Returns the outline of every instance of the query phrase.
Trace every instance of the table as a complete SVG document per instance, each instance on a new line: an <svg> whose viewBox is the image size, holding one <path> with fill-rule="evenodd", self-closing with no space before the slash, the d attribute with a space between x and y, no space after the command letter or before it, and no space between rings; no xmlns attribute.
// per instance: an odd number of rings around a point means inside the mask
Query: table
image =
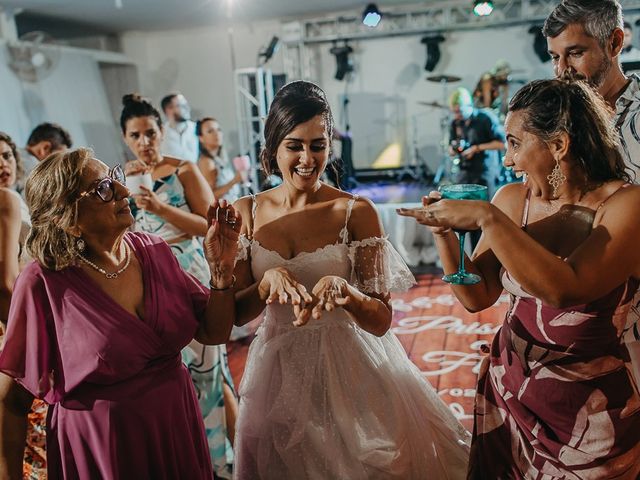
<svg viewBox="0 0 640 480"><path fill-rule="evenodd" d="M411 208L420 207L422 203L379 203L376 207L381 218L385 232L388 236L390 242L403 258L407 264L412 267L418 266L421 263L428 264L432 264L436 263L438 256L431 231L426 227L417 223L413 218L400 216L396 212L396 208Z"/></svg>

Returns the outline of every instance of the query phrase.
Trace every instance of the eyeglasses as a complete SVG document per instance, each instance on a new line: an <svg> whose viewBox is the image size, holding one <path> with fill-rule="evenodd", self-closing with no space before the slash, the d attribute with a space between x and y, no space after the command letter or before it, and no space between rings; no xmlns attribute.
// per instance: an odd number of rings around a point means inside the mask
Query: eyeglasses
<svg viewBox="0 0 640 480"><path fill-rule="evenodd" d="M76 201L78 201L83 198L90 195L95 194L104 202L110 202L115 197L115 185L114 181L116 181L125 187L126 182L126 177L120 165L119 164L109 171L108 176L99 181L94 188L84 192L79 195Z"/></svg>

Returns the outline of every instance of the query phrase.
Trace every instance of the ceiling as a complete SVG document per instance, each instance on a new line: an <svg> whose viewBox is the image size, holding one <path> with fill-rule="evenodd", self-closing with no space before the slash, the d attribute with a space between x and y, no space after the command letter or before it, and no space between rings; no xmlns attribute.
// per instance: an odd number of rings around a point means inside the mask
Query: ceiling
<svg viewBox="0 0 640 480"><path fill-rule="evenodd" d="M227 2L231 2L232 18L236 21L244 21L279 18L283 19L350 10L363 10L369 0L0 0L0 7L14 9L21 13L18 17L62 19L95 27L99 32L119 32L131 30L161 30L210 25L226 21L227 15ZM381 0L377 3L381 10L394 5L425 4L426 0L419 1L405 0Z"/></svg>

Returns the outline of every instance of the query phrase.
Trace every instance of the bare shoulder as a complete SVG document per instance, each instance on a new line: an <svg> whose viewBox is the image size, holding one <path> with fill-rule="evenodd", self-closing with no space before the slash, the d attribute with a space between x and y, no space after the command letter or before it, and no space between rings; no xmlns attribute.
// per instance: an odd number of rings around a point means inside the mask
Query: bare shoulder
<svg viewBox="0 0 640 480"><path fill-rule="evenodd" d="M511 183L501 187L494 196L491 203L497 207L510 218L514 221L519 221L522 216L528 191L527 187L522 183Z"/></svg>
<svg viewBox="0 0 640 480"><path fill-rule="evenodd" d="M246 215L251 213L252 206L253 202L253 196L247 195L236 200L233 204L234 208L246 219Z"/></svg>
<svg viewBox="0 0 640 480"><path fill-rule="evenodd" d="M627 184L612 193L601 205L601 223L605 223L609 219L616 221L624 221L627 219L632 220L634 224L640 224L637 220L638 211L640 211L640 185Z"/></svg>
<svg viewBox="0 0 640 480"><path fill-rule="evenodd" d="M167 162L173 165L179 169L177 173L192 173L199 169L196 163L186 160L181 160L173 158L165 158Z"/></svg>
<svg viewBox="0 0 640 480"><path fill-rule="evenodd" d="M358 197L354 204L349 224L349 229L354 240L361 240L373 237L379 237L384 234L383 229L379 215L374 203L370 199L363 197Z"/></svg>
<svg viewBox="0 0 640 480"><path fill-rule="evenodd" d="M19 195L15 192L7 188L0 188L0 211L4 215L12 215L16 213L19 215L20 209L20 200Z"/></svg>
<svg viewBox="0 0 640 480"><path fill-rule="evenodd" d="M353 207L353 211L352 216L357 217L364 217L370 220L378 217L378 213L374 203L369 198L358 196L355 200Z"/></svg>

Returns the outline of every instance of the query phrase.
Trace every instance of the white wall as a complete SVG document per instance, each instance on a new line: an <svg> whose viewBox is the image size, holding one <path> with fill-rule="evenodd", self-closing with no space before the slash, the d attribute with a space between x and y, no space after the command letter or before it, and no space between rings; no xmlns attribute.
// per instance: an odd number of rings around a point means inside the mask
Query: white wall
<svg viewBox="0 0 640 480"><path fill-rule="evenodd" d="M254 24L234 25L231 31L226 27L206 28L157 32L132 32L122 35L122 44L126 55L137 63L139 68L141 93L153 100L158 107L162 97L168 93L177 90L183 93L191 104L193 120L205 116L214 116L219 120L233 149L229 152L234 154L237 145L236 110L234 98L232 52L235 57L235 68L256 67L257 53L266 46L273 35L280 34L280 23L275 21L267 21ZM274 73L281 73L283 68L281 54L277 52L268 65Z"/></svg>
<svg viewBox="0 0 640 480"><path fill-rule="evenodd" d="M358 41L351 43L355 51L353 56L357 69L349 86L351 98L350 117L354 139L356 167L368 166L387 143L397 139L405 146L405 159L409 163L413 159L410 147L413 141L433 169L439 161L440 121L441 111L418 105L416 101L444 101L441 85L425 81L426 46L420 43L421 35ZM147 33L130 33L123 36L124 52L138 63L143 93L158 102L163 95L172 90L181 90L192 104L195 116L211 114L219 118L231 141L237 138L230 42L227 30L222 27ZM533 52L533 36L527 32L528 26L506 28L447 33L447 42L441 44L441 60L432 74L447 73L462 77L464 81L452 85L473 88L481 73L491 68L498 59L506 59L514 69L522 70L513 77L529 79L551 76L550 64L542 64ZM237 68L255 66L257 52L267 44L271 36L280 32L280 25L275 21L233 26L234 47ZM335 60L329 52L331 44L321 44L309 47L313 60L314 80L324 88L332 104L337 122L341 124L341 99L346 83L334 80ZM282 73L282 53L278 52L269 65L274 73Z"/></svg>
<svg viewBox="0 0 640 480"><path fill-rule="evenodd" d="M533 36L527 32L529 25L509 28L453 32L447 33L445 42L440 44L441 59L432 73L423 69L426 59L426 46L420 42L421 36L410 36L361 41L352 44L355 51L356 72L349 88L352 99L349 114L354 133L354 160L357 166L363 167L372 162L383 147L392 141L405 143L406 161L413 161L412 144L414 140L419 152L433 168L437 165L441 139L440 118L448 111L422 106L417 101L434 101L447 104L447 93L460 86L473 90L482 72L491 69L500 58L508 61L514 70L513 78L529 80L553 75L550 64L543 64L533 52ZM316 49L318 81L336 105L344 91L344 83L334 80L335 62L327 45L320 45ZM462 81L447 85L446 93L442 85L426 81L427 76L444 73L461 77ZM358 124L368 124L367 132L358 132ZM512 89L520 88L523 84L515 84ZM340 117L338 109L335 116Z"/></svg>
<svg viewBox="0 0 640 480"><path fill-rule="evenodd" d="M91 53L70 49L61 49L59 62L55 68L47 77L32 83L20 79L8 68L8 55L4 43L0 41L0 104L0 130L9 134L18 146L24 146L33 127L42 122L48 121L58 123L69 131L74 141L74 146L90 146L96 151L96 155L110 165L121 161L122 153L118 139L118 135L113 122L98 65Z"/></svg>

